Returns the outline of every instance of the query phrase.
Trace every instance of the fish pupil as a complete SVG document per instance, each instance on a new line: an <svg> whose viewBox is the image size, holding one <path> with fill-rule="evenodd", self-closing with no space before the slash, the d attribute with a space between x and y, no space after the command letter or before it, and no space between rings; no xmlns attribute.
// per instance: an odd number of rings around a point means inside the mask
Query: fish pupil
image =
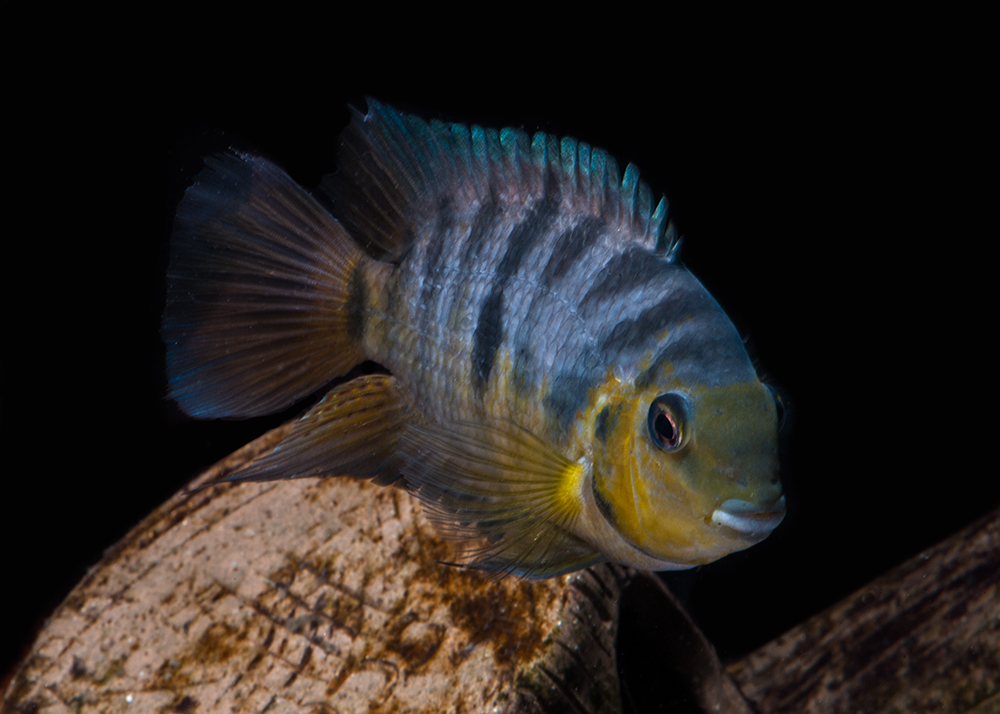
<svg viewBox="0 0 1000 714"><path fill-rule="evenodd" d="M656 398L651 404L648 419L648 426L651 438L659 448L669 451L674 451L682 447L685 440L684 426L687 409L686 401L679 394L667 393Z"/></svg>
<svg viewBox="0 0 1000 714"><path fill-rule="evenodd" d="M655 417L654 427L658 440L664 446L668 448L676 448L678 441L678 433L675 425L672 421L666 414L661 412Z"/></svg>

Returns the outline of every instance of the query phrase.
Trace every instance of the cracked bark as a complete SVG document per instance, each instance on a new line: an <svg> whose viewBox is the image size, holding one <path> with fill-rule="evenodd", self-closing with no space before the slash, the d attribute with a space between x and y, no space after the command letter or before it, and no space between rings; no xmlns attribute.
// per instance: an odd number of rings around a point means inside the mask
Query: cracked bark
<svg viewBox="0 0 1000 714"><path fill-rule="evenodd" d="M342 477L259 484L219 484L174 496L113 547L58 608L7 685L1 713L68 712L435 712L529 712L594 714L622 712L615 642L621 600L648 614L642 627L660 633L654 644L680 670L696 665L710 674L700 680L697 696L704 706L724 706L723 711L747 711L709 645L657 579L613 565L539 582L488 579L478 572L441 565L450 553L421 515L418 503L403 491ZM287 425L262 437L195 479L194 487L219 479L279 441Z"/></svg>

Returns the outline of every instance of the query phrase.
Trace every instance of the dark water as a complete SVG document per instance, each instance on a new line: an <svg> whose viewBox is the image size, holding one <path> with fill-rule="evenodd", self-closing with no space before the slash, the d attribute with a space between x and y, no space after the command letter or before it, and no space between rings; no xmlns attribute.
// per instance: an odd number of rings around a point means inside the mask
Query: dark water
<svg viewBox="0 0 1000 714"><path fill-rule="evenodd" d="M31 258L6 262L7 272L30 278L6 305L12 322L3 352L0 412L5 456L2 522L4 623L0 643L0 672L10 668L43 620L111 544L197 472L298 411L249 422L190 423L166 402L158 324L163 301L166 247L173 211L205 154L231 145L261 151L308 187L334 166L335 136L347 119L346 104L367 94L424 116L574 135L638 165L655 191L666 193L685 242L681 257L733 317L763 371L786 398L790 414L781 468L789 505L787 520L767 542L696 571L667 577L724 659L742 656L980 516L1000 503L1000 483L974 466L982 429L967 409L986 389L979 332L966 326L981 303L970 214L979 191L962 170L978 145L975 103L936 84L929 103L922 73L888 64L838 66L819 51L795 62L737 62L727 70L666 71L657 55L648 77L571 82L562 63L536 68L538 75L455 85L444 74L418 80L341 67L335 80L317 70L333 60L316 47L312 59L275 74L218 56L164 52L166 65L134 83L121 72L127 58L69 61L73 43L48 47L66 60L65 92L50 91L36 108L52 123L17 114L11 174L25 177L10 205L31 207L33 229L12 238ZM622 622L623 663L635 711L660 711L643 698L658 669L640 653L657 648L655 632L627 618ZM26 107L37 85L29 70L10 90L11 106ZM160 54L140 47L138 58Z"/></svg>

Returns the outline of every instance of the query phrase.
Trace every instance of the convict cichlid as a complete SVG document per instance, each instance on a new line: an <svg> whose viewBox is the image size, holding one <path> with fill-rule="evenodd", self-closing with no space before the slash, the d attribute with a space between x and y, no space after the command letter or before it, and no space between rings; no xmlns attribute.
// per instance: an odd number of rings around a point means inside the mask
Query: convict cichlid
<svg viewBox="0 0 1000 714"><path fill-rule="evenodd" d="M446 536L460 540L463 562L480 568L544 578L608 560L650 570L681 569L708 562L761 541L782 521L785 507L778 476L776 399L758 377L732 322L698 281L677 260L678 243L663 199L656 205L632 164L623 173L605 152L573 139L420 120L370 100L365 116L356 111L342 136L336 173L324 180L315 198L263 158L234 152L213 156L179 205L172 242L163 328L170 396L194 418L249 417L280 411L369 359L385 369L338 384L302 416L279 446L233 477L252 481L346 474L404 486L423 500Z"/></svg>

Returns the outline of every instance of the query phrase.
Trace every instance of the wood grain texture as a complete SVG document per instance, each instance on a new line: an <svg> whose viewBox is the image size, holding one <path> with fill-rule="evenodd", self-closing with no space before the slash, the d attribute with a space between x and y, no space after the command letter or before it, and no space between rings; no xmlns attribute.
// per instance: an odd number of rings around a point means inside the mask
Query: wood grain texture
<svg viewBox="0 0 1000 714"><path fill-rule="evenodd" d="M478 572L440 564L451 553L420 513L419 503L403 491L342 477L270 483L222 484L176 495L141 523L99 563L58 608L11 679L3 698L2 712L256 712L532 712L590 714L621 712L614 648L618 595L633 575L627 569L605 566L540 582L488 578ZM193 485L218 480L283 437L282 429L271 432L199 477Z"/></svg>
<svg viewBox="0 0 1000 714"><path fill-rule="evenodd" d="M1000 692L1000 509L872 582L848 598L728 667L745 697L761 712L806 714L812 712L924 712L959 713L971 710L989 712L997 709Z"/></svg>

